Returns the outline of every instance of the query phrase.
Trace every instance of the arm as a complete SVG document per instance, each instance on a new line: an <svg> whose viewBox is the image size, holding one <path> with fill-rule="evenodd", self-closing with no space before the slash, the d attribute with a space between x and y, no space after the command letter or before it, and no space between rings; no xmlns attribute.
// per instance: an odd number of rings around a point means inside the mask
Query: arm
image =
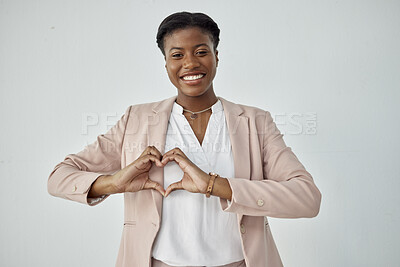
<svg viewBox="0 0 400 267"><path fill-rule="evenodd" d="M90 205L94 205L99 203L106 198L108 194L101 195L101 198L89 198L88 194L92 186L96 182L99 177L103 175L110 175L121 169L121 158L122 148L125 132L127 122L129 118L131 107L129 107L121 118L106 134L98 136L96 141L88 146L83 150L76 154L67 155L63 162L61 162L55 166L48 179L48 191L51 195L79 202Z"/></svg>
<svg viewBox="0 0 400 267"><path fill-rule="evenodd" d="M211 193L211 195L219 197L222 199L225 199L231 201L232 199L232 190L229 183L228 179L221 177L217 177L215 180L213 189Z"/></svg>
<svg viewBox="0 0 400 267"><path fill-rule="evenodd" d="M221 198L221 205L224 211L254 216L266 216L284 218L290 218L313 217L317 215L319 211L321 198L321 194L313 181L312 176L308 173L290 148L286 146L280 133L268 112L266 112L266 116L262 141L263 173L263 179L257 180L253 180L237 178L227 178L232 192L232 202L230 203Z"/></svg>
<svg viewBox="0 0 400 267"><path fill-rule="evenodd" d="M149 172L153 165L160 167L164 166L160 163L161 153L153 146L148 146L136 160L127 166L112 175L103 175L97 178L91 187L88 194L88 198L99 197L106 195L128 192L136 192L141 190L152 189L157 190L160 194L164 196L165 192L164 188L158 183L150 179Z"/></svg>
<svg viewBox="0 0 400 267"><path fill-rule="evenodd" d="M100 197L104 195L109 195L117 193L114 189L115 188L113 185L112 180L112 176L110 175L103 175L98 177L92 185L88 193L88 198L93 198Z"/></svg>

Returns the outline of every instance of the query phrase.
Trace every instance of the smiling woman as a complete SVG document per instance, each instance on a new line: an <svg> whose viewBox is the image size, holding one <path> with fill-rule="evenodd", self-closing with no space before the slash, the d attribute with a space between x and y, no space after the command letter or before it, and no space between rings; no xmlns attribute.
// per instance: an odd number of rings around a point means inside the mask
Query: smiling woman
<svg viewBox="0 0 400 267"><path fill-rule="evenodd" d="M218 58L218 51L214 50L212 41L209 35L204 33L200 28L196 27L177 30L172 34L165 37L165 53L166 67L170 80L178 89L178 101L187 106L196 98L206 99L209 101L194 101L198 105L197 109L202 109L211 106L216 100L213 87L213 80L216 74Z"/></svg>
<svg viewBox="0 0 400 267"><path fill-rule="evenodd" d="M315 217L319 211L321 195L311 176L283 140L269 112L257 108L232 103L215 94L213 84L218 64L219 27L209 16L201 13L178 12L165 18L158 29L157 43L165 59L165 65L170 81L177 89L177 95L158 102L130 106L115 126L82 151L69 155L53 169L49 177L48 190L50 194L90 205L96 205L112 194L124 193L125 208L124 229L116 266L249 266L253 267L272 266L282 266L268 223L267 216L285 218Z"/></svg>
<svg viewBox="0 0 400 267"><path fill-rule="evenodd" d="M178 90L178 94L176 102L184 108L184 114L190 115L193 119L193 114L200 119L191 125L200 143L202 142L211 112L208 108L218 101L214 92L213 85L213 80L216 74L216 71L218 59L217 55L218 51L214 49L212 38L198 27L188 27L190 28L179 29L164 37L164 51L167 71L170 80ZM198 115L194 112L205 110Z"/></svg>

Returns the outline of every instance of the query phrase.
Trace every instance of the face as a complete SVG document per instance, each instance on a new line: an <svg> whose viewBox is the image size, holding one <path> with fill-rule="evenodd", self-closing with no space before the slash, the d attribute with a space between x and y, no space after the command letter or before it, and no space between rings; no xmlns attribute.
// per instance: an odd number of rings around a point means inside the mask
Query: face
<svg viewBox="0 0 400 267"><path fill-rule="evenodd" d="M165 37L164 42L164 47L167 72L170 80L178 90L178 97L195 97L207 94L214 94L213 89L213 80L216 74L216 69L218 61L218 51L214 51L213 47L213 43L209 35L205 33L195 26L191 28L181 29L176 30L172 34Z"/></svg>

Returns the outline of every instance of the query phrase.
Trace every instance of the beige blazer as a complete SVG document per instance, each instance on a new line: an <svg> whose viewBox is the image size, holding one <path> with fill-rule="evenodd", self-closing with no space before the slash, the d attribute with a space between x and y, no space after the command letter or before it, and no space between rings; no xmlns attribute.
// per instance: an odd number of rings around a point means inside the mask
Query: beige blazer
<svg viewBox="0 0 400 267"><path fill-rule="evenodd" d="M219 97L223 105L231 140L235 169L235 177L227 177L233 192L232 201L220 200L221 207L224 211L236 213L241 236L242 247L247 267L272 267L283 266L272 236L266 216L284 218L315 217L319 212L321 195L311 176L304 168L290 148L286 146L269 112L257 108L235 104ZM87 195L92 183L101 175L114 173L134 161L148 145L154 145L164 154L165 138L169 117L176 96L159 102L130 106L122 117L106 134L98 136L96 141L78 153L67 155L64 161L56 165L49 177L48 184L48 192L55 196L91 205L96 205L106 198L94 203L89 203ZM150 267L152 246L160 226L163 196L152 190L145 190L134 193L124 193L124 221L122 237L116 263L116 267ZM150 170L150 178L163 186L163 170L155 167Z"/></svg>

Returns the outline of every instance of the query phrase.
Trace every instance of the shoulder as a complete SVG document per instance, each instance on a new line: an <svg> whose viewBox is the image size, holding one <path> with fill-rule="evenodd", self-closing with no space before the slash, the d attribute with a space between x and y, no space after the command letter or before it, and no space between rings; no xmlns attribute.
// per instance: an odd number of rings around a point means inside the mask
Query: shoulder
<svg viewBox="0 0 400 267"><path fill-rule="evenodd" d="M221 97L219 97L225 109L230 113L236 113L239 115L245 116L250 118L254 117L263 116L270 116L270 112L260 108L252 106L235 103L227 100Z"/></svg>
<svg viewBox="0 0 400 267"><path fill-rule="evenodd" d="M137 113L135 114L141 113L145 114L155 112L167 110L171 108L176 98L176 96L174 96L160 101L145 103L138 104L132 105L127 108L127 112L132 113Z"/></svg>
<svg viewBox="0 0 400 267"><path fill-rule="evenodd" d="M247 118L250 131L257 132L258 134L262 133L266 133L265 129L268 129L269 134L271 128L274 133L277 129L270 112L260 108L252 106L234 103L224 99L220 97L220 99L223 104L228 121L232 121L233 118L233 123L237 123L236 119L240 117Z"/></svg>

